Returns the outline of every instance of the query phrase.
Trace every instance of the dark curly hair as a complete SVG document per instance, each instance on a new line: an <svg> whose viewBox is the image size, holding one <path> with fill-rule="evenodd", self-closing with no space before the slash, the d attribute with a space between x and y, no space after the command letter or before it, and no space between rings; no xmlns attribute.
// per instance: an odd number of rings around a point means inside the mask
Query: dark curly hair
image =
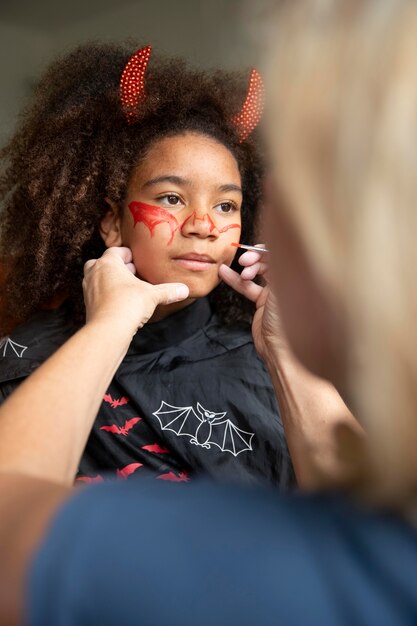
<svg viewBox="0 0 417 626"><path fill-rule="evenodd" d="M84 307L81 289L83 265L88 258L97 258L106 249L99 233L99 225L108 208L105 196L119 204L123 203L132 172L154 142L163 137L194 131L213 137L227 147L237 159L243 183L242 240L253 242L260 200L263 160L253 135L241 145L231 118L240 110L246 94L248 74L191 70L182 60L152 57L146 75L146 99L140 107L137 123L128 125L119 100L119 80L125 64L137 48L103 44L87 44L53 63L38 85L31 105L23 112L17 132L0 153L2 168L0 196L3 206L1 217L0 252L6 265L5 277L0 289L2 312L0 318L0 335L10 331L10 320L24 322L35 312L57 298L66 299L73 318L78 324L83 322ZM221 283L210 296L214 309L225 322L250 319L252 312L250 303Z"/></svg>

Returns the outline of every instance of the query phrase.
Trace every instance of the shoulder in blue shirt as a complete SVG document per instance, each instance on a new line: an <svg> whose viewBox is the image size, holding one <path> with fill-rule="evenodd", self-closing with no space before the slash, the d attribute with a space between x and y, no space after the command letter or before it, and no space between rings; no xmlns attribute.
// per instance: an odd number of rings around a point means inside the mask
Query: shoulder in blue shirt
<svg viewBox="0 0 417 626"><path fill-rule="evenodd" d="M395 516L362 511L335 497L283 496L271 491L216 486L202 482L188 485L154 484L133 480L127 482L93 486L76 495L59 513L33 564L29 580L28 611L30 626L151 626L325 626L385 626L417 624L417 532Z"/></svg>

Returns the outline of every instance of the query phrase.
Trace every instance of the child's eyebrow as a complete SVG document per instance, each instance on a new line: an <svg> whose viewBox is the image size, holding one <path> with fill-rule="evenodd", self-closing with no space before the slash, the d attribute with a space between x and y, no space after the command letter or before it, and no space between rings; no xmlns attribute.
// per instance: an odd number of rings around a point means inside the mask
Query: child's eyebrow
<svg viewBox="0 0 417 626"><path fill-rule="evenodd" d="M151 179L144 183L143 188L150 187L162 183L169 183L180 186L192 186L192 181L175 175L162 175ZM219 191L225 193L234 191L238 192L242 194L242 190L240 186L232 183L228 183L220 186L218 188Z"/></svg>
<svg viewBox="0 0 417 626"><path fill-rule="evenodd" d="M190 185L191 181L178 176L172 175L163 175L155 178L151 179L144 183L143 187L149 187L161 183L166 182L171 183L177 185Z"/></svg>
<svg viewBox="0 0 417 626"><path fill-rule="evenodd" d="M241 187L235 184L229 183L231 184L226 184L222 185L219 187L219 191L223 192L227 192L236 191L242 194L243 193Z"/></svg>

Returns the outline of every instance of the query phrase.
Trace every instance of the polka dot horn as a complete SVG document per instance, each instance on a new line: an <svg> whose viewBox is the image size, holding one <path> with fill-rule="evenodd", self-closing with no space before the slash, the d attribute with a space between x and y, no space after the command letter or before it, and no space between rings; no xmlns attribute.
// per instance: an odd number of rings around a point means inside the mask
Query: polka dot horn
<svg viewBox="0 0 417 626"><path fill-rule="evenodd" d="M124 69L120 81L120 100L128 122L132 122L136 119L138 105L142 102L145 96L145 76L146 70L152 50L151 46L145 46L137 51L129 60Z"/></svg>
<svg viewBox="0 0 417 626"><path fill-rule="evenodd" d="M246 98L241 110L237 115L232 118L232 122L236 125L240 139L240 143L244 142L259 123L263 112L265 100L265 90L263 81L261 76L256 69L252 69L250 77L248 90Z"/></svg>

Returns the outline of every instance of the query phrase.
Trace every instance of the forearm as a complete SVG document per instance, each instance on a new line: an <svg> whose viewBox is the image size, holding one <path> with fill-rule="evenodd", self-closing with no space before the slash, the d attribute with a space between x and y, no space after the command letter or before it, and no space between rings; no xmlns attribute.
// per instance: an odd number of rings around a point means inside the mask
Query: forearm
<svg viewBox="0 0 417 626"><path fill-rule="evenodd" d="M24 594L27 565L42 538L58 508L71 495L71 490L60 485L27 476L19 476L0 471L0 624L7 626L16 626L23 623L25 600Z"/></svg>
<svg viewBox="0 0 417 626"><path fill-rule="evenodd" d="M85 445L104 393L128 348L133 332L122 325L112 325L94 322L87 324L21 385L0 408L0 471L13 472L51 480L64 484L71 484L77 471L79 460Z"/></svg>
<svg viewBox="0 0 417 626"><path fill-rule="evenodd" d="M361 428L332 384L311 374L288 351L274 351L266 361L280 407L288 445L298 483L301 488L310 490L335 487L352 483L355 479L356 470L348 458L348 454L341 454L339 435L343 435L346 442L361 442L364 436Z"/></svg>

